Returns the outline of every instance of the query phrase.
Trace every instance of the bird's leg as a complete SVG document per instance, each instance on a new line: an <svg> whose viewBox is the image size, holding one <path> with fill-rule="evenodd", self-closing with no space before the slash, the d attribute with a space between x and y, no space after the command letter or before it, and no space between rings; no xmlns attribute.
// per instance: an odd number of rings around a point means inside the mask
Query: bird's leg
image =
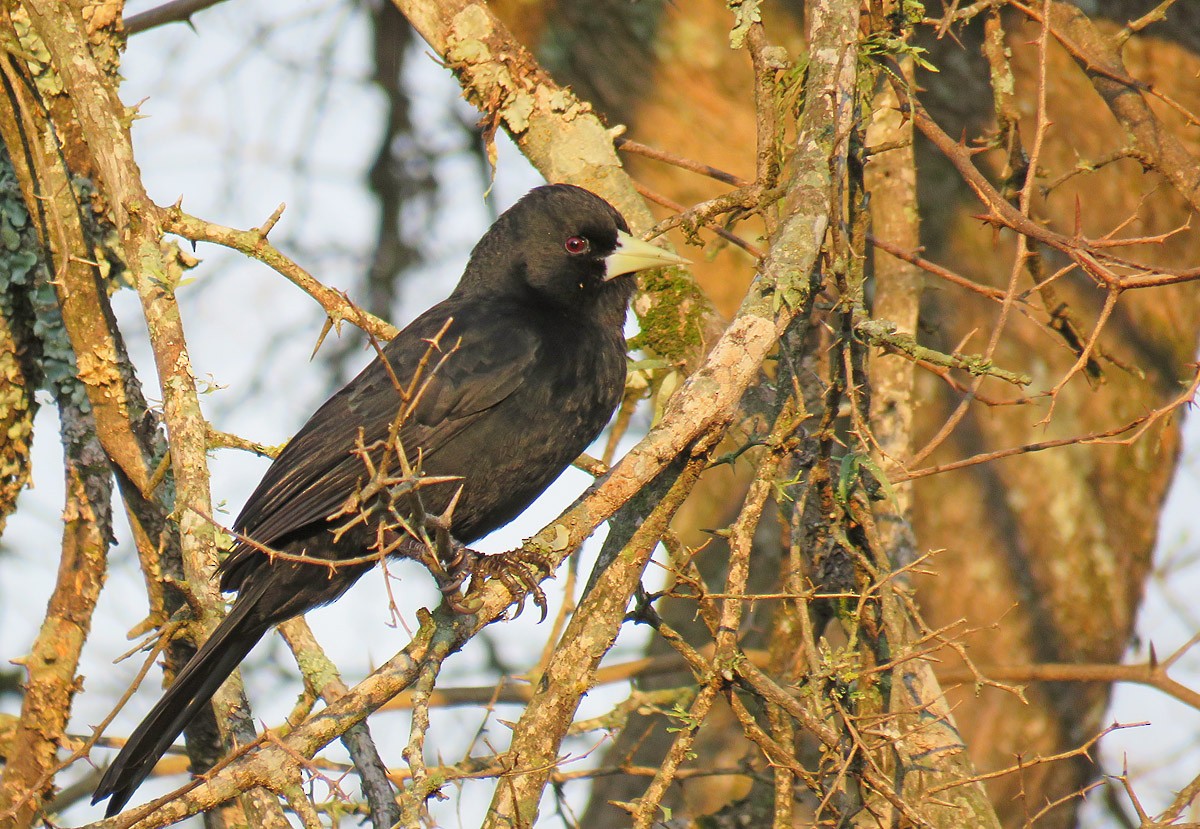
<svg viewBox="0 0 1200 829"><path fill-rule="evenodd" d="M448 572L453 572L461 565L464 547L452 537L451 530L454 511L463 492L463 486L460 485L444 511L439 515L426 517L425 525L429 529L433 530L435 551L438 560Z"/></svg>
<svg viewBox="0 0 1200 829"><path fill-rule="evenodd" d="M452 609L459 613L472 613L474 609L459 592L467 577L473 573L475 560L481 555L457 541L451 533L453 514L463 490L461 485L443 512L437 515L425 514L423 523L426 533L426 542L424 549L425 564L434 576L443 595Z"/></svg>

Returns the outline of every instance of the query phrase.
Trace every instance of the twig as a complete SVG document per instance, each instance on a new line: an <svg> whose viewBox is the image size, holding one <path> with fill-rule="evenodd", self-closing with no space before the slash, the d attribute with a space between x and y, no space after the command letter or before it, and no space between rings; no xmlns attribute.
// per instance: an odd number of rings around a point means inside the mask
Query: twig
<svg viewBox="0 0 1200 829"><path fill-rule="evenodd" d="M364 720L346 731L342 739L362 782L362 789L368 803L373 829L390 829L401 817L395 801L395 792L388 781L386 765L382 761ZM335 666L316 640L303 616L284 622L279 629L304 675L306 684L311 684L314 692L331 703L345 695L349 689L342 680Z"/></svg>
<svg viewBox="0 0 1200 829"><path fill-rule="evenodd" d="M621 136L616 136L613 141L617 149L667 163L685 170L703 175L736 187L746 186L749 182L739 177L702 163L691 160L664 150L657 149Z"/></svg>
<svg viewBox="0 0 1200 829"><path fill-rule="evenodd" d="M1171 678L1164 666L1149 664L1111 664L1039 663L1026 665L980 665L977 670L990 679L1007 682L1090 682L1135 684L1153 688L1195 709L1200 711L1200 693ZM962 671L939 667L938 674L944 683L950 683L968 678Z"/></svg>
<svg viewBox="0 0 1200 829"><path fill-rule="evenodd" d="M682 726L678 729L678 733L661 765L644 794L633 803L614 803L619 807L628 811L633 819L634 829L650 829L655 823L660 814L661 802L669 787L674 783L681 765L690 755L696 734L708 715L714 702L718 699L720 682L714 681L705 686L687 711L681 718Z"/></svg>
<svg viewBox="0 0 1200 829"><path fill-rule="evenodd" d="M1020 772L1030 767L1057 762L1078 757L1089 756L1092 749L1104 736L1115 731L1145 725L1146 723L1125 724L1115 723L1098 734L1094 735L1076 748L1050 755L1038 756L1028 760L1023 760L1009 767L973 776L973 777L944 784L932 788L929 792L948 791L963 785L995 779Z"/></svg>
<svg viewBox="0 0 1200 829"><path fill-rule="evenodd" d="M436 678L441 668L441 659L429 660L422 665L412 689L413 704L409 740L402 752L411 774L411 784L401 795L401 821L407 826L419 826L422 810L428 797L435 796L440 787L440 778L429 775L424 759L424 747L425 735L429 727L428 695L433 691Z"/></svg>
<svg viewBox="0 0 1200 829"><path fill-rule="evenodd" d="M764 254L761 249L714 222L706 220L702 222L703 226L715 233L720 237L738 246L757 259L761 259ZM686 208L670 199L649 189L639 183L635 183L637 191L647 199L668 208L678 214L689 212ZM655 231L651 231L651 236L658 235Z"/></svg>
<svg viewBox="0 0 1200 829"><path fill-rule="evenodd" d="M894 324L886 320L862 319L855 323L855 330L870 344L904 355L915 361L922 361L933 365L964 370L976 377L991 376L1017 386L1026 386L1033 382L1031 377L995 367L989 360L983 357L955 353L945 354L920 345L912 334L897 331Z"/></svg>
<svg viewBox="0 0 1200 829"><path fill-rule="evenodd" d="M610 466L601 460L584 453L575 460L572 465L590 475L594 478L600 478L607 474L610 470Z"/></svg>
<svg viewBox="0 0 1200 829"><path fill-rule="evenodd" d="M1168 10L1175 4L1176 0L1163 0L1156 7L1140 17L1128 23L1114 38L1115 45L1119 48L1133 35L1139 33L1148 26L1154 23L1164 21Z"/></svg>
<svg viewBox="0 0 1200 829"><path fill-rule="evenodd" d="M247 451L265 458L274 459L282 450L286 444L282 444L271 446L246 439L234 434L217 430L208 423L208 448L232 448Z"/></svg>
<svg viewBox="0 0 1200 829"><path fill-rule="evenodd" d="M1046 414L1038 425L1044 425L1049 423L1055 409L1059 394L1066 384L1088 364L1092 354L1096 351L1098 338L1100 334L1115 308L1121 292L1117 290L1109 290L1105 297L1105 301L1087 342L1079 353L1075 362L1068 371L1055 385L1049 392L1050 404Z"/></svg>
<svg viewBox="0 0 1200 829"><path fill-rule="evenodd" d="M1090 240L1077 236L1071 237L1055 232L1032 220L1010 204L975 166L969 153L963 145L948 136L909 92L893 80L893 85L912 113L914 124L954 166L989 212L980 219L997 226L1010 228L1022 236L1039 241L1063 253L1102 285L1124 290L1156 286L1200 279L1200 268L1179 269L1157 268L1119 259L1093 247ZM1118 267L1135 269L1139 273L1121 276L1112 271L1110 264Z"/></svg>
<svg viewBox="0 0 1200 829"><path fill-rule="evenodd" d="M600 573L598 581L585 594L546 665L539 683L541 691L534 697L514 728L510 750L518 762L511 778L495 790L485 827L501 827L510 815L518 824L533 820L542 789L556 763L558 751L583 692L589 687L600 657L616 638L630 597L638 585L646 563L670 521L706 465L698 458L692 458L680 472L659 485L666 489L645 518L630 535L612 528L605 549L616 546L622 555Z"/></svg>
<svg viewBox="0 0 1200 829"><path fill-rule="evenodd" d="M959 0L955 0L952 8L940 19L928 18L922 22L937 24L937 36L939 40L947 32L952 24L958 22L967 22L979 14L994 8L1004 5L1009 0L979 0L962 9L957 8Z"/></svg>
<svg viewBox="0 0 1200 829"><path fill-rule="evenodd" d="M89 755L91 749L100 742L105 731L135 693L172 637L183 625L179 622L172 622L163 628L153 647L135 677L110 711L103 719L71 754L46 772L29 790L24 797L14 797L5 811L0 812L0 823L13 819L29 799L33 797L49 783L58 772L74 763L81 758Z"/></svg>
<svg viewBox="0 0 1200 829"><path fill-rule="evenodd" d="M1143 153L1151 166L1165 176L1194 209L1200 209L1200 167L1193 156L1156 117L1141 93L1148 92L1173 108L1192 124L1200 123L1195 115L1153 86L1130 76L1124 66L1118 50L1123 41L1119 36L1111 40L1102 36L1089 18L1073 5L1056 1L1040 10L1018 0L1010 0L1010 4L1032 18L1041 21L1088 75L1093 85L1130 136L1136 149Z"/></svg>
<svg viewBox="0 0 1200 829"><path fill-rule="evenodd" d="M1068 180L1078 175L1097 171L1108 165L1124 159L1133 159L1147 165L1145 154L1132 147L1124 147L1093 160L1078 160L1073 168L1063 173L1041 187L1042 196L1047 196Z"/></svg>
<svg viewBox="0 0 1200 829"><path fill-rule="evenodd" d="M676 214L658 223L646 234L646 238L653 238L677 227L689 228L699 225L708 225L714 217L727 213L759 209L768 201L782 194L774 190L768 192L758 184L751 184L688 208L677 210Z"/></svg>
<svg viewBox="0 0 1200 829"><path fill-rule="evenodd" d="M345 320L351 322L370 334L384 340L390 340L398 332L395 327L354 305L342 294L323 285L268 241L267 234L275 222L269 219L263 227L243 231L205 221L184 213L180 205L176 204L163 212L163 229L194 242L209 242L233 249L264 263L307 293L322 306L333 326ZM278 209L272 218L277 221L279 213Z"/></svg>
<svg viewBox="0 0 1200 829"><path fill-rule="evenodd" d="M1162 407L1111 429L1071 437L1048 440L979 454L957 461L898 474L892 479L893 483L918 479L929 475L938 474L1021 454L1075 444L1098 443L1113 443L1127 445L1138 439L1153 424L1182 406L1191 402L1200 388L1200 374L1196 374L1185 392ZM1135 433L1119 440L1115 438L1131 431Z"/></svg>
<svg viewBox="0 0 1200 829"><path fill-rule="evenodd" d="M191 18L194 14L225 1L223 0L172 0L149 10L124 18L124 26L127 34L132 35L174 22L184 22L191 26Z"/></svg>

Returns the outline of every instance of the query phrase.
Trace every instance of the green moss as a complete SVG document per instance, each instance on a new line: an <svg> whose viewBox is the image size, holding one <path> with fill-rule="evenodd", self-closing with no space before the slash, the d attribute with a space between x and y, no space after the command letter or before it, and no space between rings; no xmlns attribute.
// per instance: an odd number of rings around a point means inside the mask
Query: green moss
<svg viewBox="0 0 1200 829"><path fill-rule="evenodd" d="M641 331L630 343L631 349L638 349L676 365L694 363L700 353L703 343L702 330L707 301L700 289L690 280L681 268L665 268L643 272L640 278L643 297L635 303Z"/></svg>

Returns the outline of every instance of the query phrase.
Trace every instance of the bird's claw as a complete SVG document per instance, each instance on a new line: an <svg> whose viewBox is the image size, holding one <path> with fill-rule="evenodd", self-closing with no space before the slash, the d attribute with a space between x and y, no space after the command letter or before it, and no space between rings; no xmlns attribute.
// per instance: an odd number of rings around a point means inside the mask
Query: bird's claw
<svg viewBox="0 0 1200 829"><path fill-rule="evenodd" d="M551 564L540 554L520 550L497 554L482 554L463 547L464 554L457 575L460 586L468 573L471 578L471 588L466 596L459 596L456 589L450 594L443 591L451 607L460 612L474 612L478 610L477 603L472 602L472 596L486 579L497 579L516 600L516 608L512 618L521 615L526 599L532 599L533 603L541 612L540 621L544 621L549 613L546 597L539 584L541 578L552 570Z"/></svg>

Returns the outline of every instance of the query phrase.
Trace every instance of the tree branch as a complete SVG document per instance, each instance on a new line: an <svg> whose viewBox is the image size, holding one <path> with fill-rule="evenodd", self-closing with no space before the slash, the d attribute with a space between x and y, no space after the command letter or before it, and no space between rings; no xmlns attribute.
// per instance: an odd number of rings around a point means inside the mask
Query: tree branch
<svg viewBox="0 0 1200 829"><path fill-rule="evenodd" d="M613 137L587 103L578 99L570 89L558 85L483 2L475 0L392 0L417 31L456 74L467 98L484 113L485 135L502 126L508 131L523 153L548 181L574 183L598 193L619 209L635 232L643 232L654 224L652 215L622 167L613 145ZM693 368L698 364L705 344L713 342L723 325L704 296L680 269L663 269L660 285L634 302L642 324L642 344L669 361Z"/></svg>
<svg viewBox="0 0 1200 829"><path fill-rule="evenodd" d="M125 18L124 27L127 34L132 35L175 22L184 22L191 26L191 17L198 12L219 4L225 0L172 0L161 5Z"/></svg>

